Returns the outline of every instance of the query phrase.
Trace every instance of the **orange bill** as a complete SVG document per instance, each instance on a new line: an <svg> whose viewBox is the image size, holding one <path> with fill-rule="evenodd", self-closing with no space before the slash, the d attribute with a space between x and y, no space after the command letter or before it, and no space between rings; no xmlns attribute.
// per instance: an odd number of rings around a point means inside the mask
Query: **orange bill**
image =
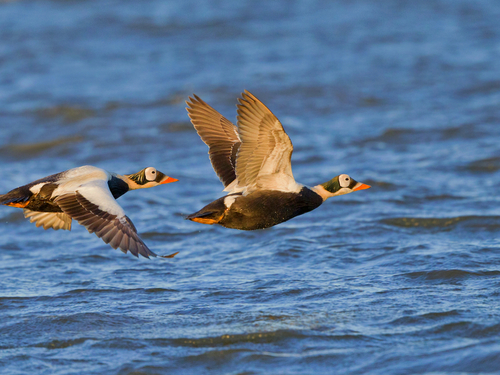
<svg viewBox="0 0 500 375"><path fill-rule="evenodd" d="M167 177L165 180L160 183L161 184L165 184L178 181L179 180L171 177Z"/></svg>
<svg viewBox="0 0 500 375"><path fill-rule="evenodd" d="M355 191L367 189L371 188L371 186L366 184L360 183L359 183L360 185L354 188L353 191Z"/></svg>

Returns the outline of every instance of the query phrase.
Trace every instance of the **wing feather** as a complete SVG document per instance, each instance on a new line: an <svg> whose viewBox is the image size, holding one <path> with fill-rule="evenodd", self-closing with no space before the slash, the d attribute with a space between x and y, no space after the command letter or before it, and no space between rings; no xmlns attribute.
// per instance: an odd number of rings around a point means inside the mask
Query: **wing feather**
<svg viewBox="0 0 500 375"><path fill-rule="evenodd" d="M235 171L236 155L241 142L238 133L237 127L196 95L193 98L189 97L189 101L185 102L188 106L186 109L193 125L202 140L209 148L209 156L215 172L225 187L235 180L236 176Z"/></svg>
<svg viewBox="0 0 500 375"><path fill-rule="evenodd" d="M293 146L282 125L276 117L265 105L249 92L245 90L237 106L238 115L237 120L241 143L237 157L236 174L239 186L246 186L248 190L259 189L287 190L292 189L296 186L291 167L291 157L293 150Z"/></svg>
<svg viewBox="0 0 500 375"><path fill-rule="evenodd" d="M64 230L71 230L71 224L72 220L70 216L62 212L42 212L34 211L27 209L23 209L23 211L25 218L29 218L30 222L34 223L38 227L43 226L44 230L51 228L55 230L63 229Z"/></svg>
<svg viewBox="0 0 500 375"><path fill-rule="evenodd" d="M56 198L55 201L63 211L67 215L76 220L82 225L86 227L90 233L94 233L106 243L108 243L115 249L119 247L125 254L128 250L137 257L140 253L143 257L156 256L156 254L149 249L140 238L134 226L128 217L124 214L120 215L123 211L111 195L111 193L103 190L100 198L104 201L107 208L114 208L115 214L110 213L105 211L85 197L80 191L63 195ZM94 189L92 192L94 200L98 194ZM111 198L107 197L108 193ZM81 188L85 191L84 187Z"/></svg>

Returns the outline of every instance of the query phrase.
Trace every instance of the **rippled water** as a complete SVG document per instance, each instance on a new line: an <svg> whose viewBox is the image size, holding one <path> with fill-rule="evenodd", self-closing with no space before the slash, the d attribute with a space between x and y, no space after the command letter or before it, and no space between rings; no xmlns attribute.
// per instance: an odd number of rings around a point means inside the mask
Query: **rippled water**
<svg viewBox="0 0 500 375"><path fill-rule="evenodd" d="M119 173L131 173L151 165L180 180L176 183L127 194L119 200L150 248L161 255L180 251L175 259L137 259L112 249L77 224L71 232L43 231L24 219L21 210L5 207L0 210L0 368L2 374L314 374L500 374L500 197L500 3L494 0L340 1L58 1L0 2L0 189L2 193L40 177L88 163ZM280 118L294 144L293 167L296 180L312 186L344 172L374 188L329 200L319 209L268 230L245 232L187 222L182 218L222 195L222 187L209 163L206 148L188 121L183 102L194 92L234 121L236 98L245 88L255 94Z"/></svg>

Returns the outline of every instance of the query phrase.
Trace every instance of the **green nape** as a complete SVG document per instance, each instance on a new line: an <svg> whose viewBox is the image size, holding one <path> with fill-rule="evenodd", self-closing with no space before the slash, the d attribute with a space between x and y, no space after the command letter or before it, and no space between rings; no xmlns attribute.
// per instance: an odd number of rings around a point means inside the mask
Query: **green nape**
<svg viewBox="0 0 500 375"><path fill-rule="evenodd" d="M340 190L341 186L340 187L339 176L337 176L322 184L321 185L323 188L331 193L335 193Z"/></svg>
<svg viewBox="0 0 500 375"><path fill-rule="evenodd" d="M144 185L147 181L145 175L145 169L144 169L139 172L134 174L128 175L128 179L129 178L134 181L139 185Z"/></svg>

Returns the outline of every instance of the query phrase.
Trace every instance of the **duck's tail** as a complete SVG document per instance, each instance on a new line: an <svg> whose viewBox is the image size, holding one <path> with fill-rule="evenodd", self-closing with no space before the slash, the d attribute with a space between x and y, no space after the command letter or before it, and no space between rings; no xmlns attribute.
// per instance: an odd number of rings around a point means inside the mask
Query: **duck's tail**
<svg viewBox="0 0 500 375"><path fill-rule="evenodd" d="M225 215L225 211L227 207L224 204L224 197L209 204L203 208L199 211L187 216L186 219L204 224L208 224L210 225L219 223Z"/></svg>
<svg viewBox="0 0 500 375"><path fill-rule="evenodd" d="M186 219L204 224L210 224L208 225L216 224L221 220L224 215L222 214L221 216L220 212L215 212L211 211L209 212L204 212L202 213L198 212L190 215L186 217Z"/></svg>
<svg viewBox="0 0 500 375"><path fill-rule="evenodd" d="M6 194L0 195L0 204L8 206L23 208L27 206L31 197L26 195L27 194L21 194L19 191L15 191L18 189L15 189L10 192Z"/></svg>

